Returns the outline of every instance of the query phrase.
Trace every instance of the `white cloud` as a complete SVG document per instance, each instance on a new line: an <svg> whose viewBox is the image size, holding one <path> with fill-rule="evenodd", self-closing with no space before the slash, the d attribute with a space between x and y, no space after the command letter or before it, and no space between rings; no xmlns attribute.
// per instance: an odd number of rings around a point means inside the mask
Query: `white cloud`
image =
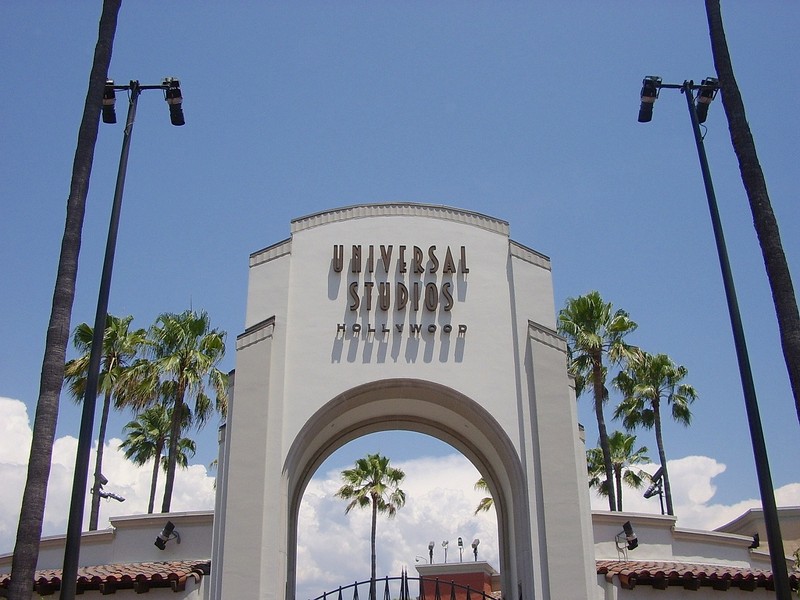
<svg viewBox="0 0 800 600"><path fill-rule="evenodd" d="M12 552L19 514L27 473L27 464L32 433L25 405L17 400L0 397L0 468L0 479L3 483L3 500L0 504L0 553ZM103 472L109 481L105 489L126 498L125 503L107 499L101 502L99 528L107 527L109 517L147 512L152 471L152 462L140 468L127 460L119 449L120 439L111 439L106 441L103 458ZM55 440L45 509L42 536L63 535L66 529L77 445L77 440L69 435ZM175 511L210 510L214 505L213 479L203 465L191 465L187 470L178 470L171 508ZM157 488L155 510L159 510L163 493L164 474L161 470ZM89 502L87 493L87 503L84 509L84 529L88 526ZM96 447L90 455L90 464L94 465Z"/></svg>
<svg viewBox="0 0 800 600"><path fill-rule="evenodd" d="M472 488L480 475L471 463L461 455L455 454L436 458L427 457L392 464L407 473L401 488L406 492L406 503L393 520L380 515L377 526L377 576L399 576L404 567L415 577L414 565L417 559L427 562L429 541L435 541L434 560L439 563L445 559L441 541L449 540L447 562L457 562L459 558L457 540L460 535L464 542L463 561L473 560L471 545L473 539L480 538L479 558L498 566L497 524L494 511L474 516L473 511L484 494ZM370 566L370 510L353 509L348 515L344 514L346 502L334 496L341 485L338 469L327 473L318 473L306 489L300 509L300 523L298 535L297 598L311 598L337 587L344 582L368 579Z"/></svg>
<svg viewBox="0 0 800 600"><path fill-rule="evenodd" d="M700 456L689 456L667 462L669 470L673 501L678 526L682 528L712 530L725 524L739 516L748 509L761 507L761 501L757 498L743 499L731 505L725 505L712 502L716 489L712 479L726 470L726 466L710 457ZM623 507L625 511L645 513L660 513L658 496L648 499L643 498L642 491L626 487L623 490ZM790 484L775 490L777 505L782 506L791 506L800 505L800 484ZM608 510L608 500L592 492L591 507L597 510ZM655 473L658 465L643 465L642 469L650 473Z"/></svg>

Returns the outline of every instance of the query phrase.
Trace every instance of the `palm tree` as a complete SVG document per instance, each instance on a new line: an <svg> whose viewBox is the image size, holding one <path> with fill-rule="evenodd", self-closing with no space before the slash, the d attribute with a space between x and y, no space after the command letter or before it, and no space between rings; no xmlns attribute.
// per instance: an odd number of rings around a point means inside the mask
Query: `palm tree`
<svg viewBox="0 0 800 600"><path fill-rule="evenodd" d="M405 492L399 487L406 474L401 470L390 466L388 458L377 454L369 454L365 457L357 460L353 469L345 469L341 474L344 484L336 493L336 496L349 501L345 510L346 515L355 507L364 508L371 507L372 512L371 525L371 564L370 599L375 600L376 554L376 526L378 513L387 514L391 519L405 503Z"/></svg>
<svg viewBox="0 0 800 600"><path fill-rule="evenodd" d="M137 415L136 419L125 425L126 439L120 444L119 448L124 451L125 457L141 467L152 459L153 463L148 510L148 514L153 513L159 466L166 472L168 467L168 457L164 455L164 450L168 440L171 428L171 415L167 407L162 404L156 404ZM196 449L195 442L188 438L180 438L178 446L177 465L182 468L186 468L190 457L194 456ZM184 410L185 417L189 417L188 412Z"/></svg>
<svg viewBox="0 0 800 600"><path fill-rule="evenodd" d="M477 515L480 512L488 512L493 506L493 499L487 483L482 476L474 485L474 489L485 493L488 495L481 499L473 514Z"/></svg>
<svg viewBox="0 0 800 600"><path fill-rule="evenodd" d="M106 318L98 388L104 399L98 437L89 528L90 532L97 529L99 517L100 496L97 492L101 475L106 430L112 401L117 410L125 405L124 386L124 373L145 343L146 333L145 329L131 330L130 324L134 317L130 316L120 318L109 314ZM82 356L65 363L65 381L72 396L77 402L81 402L84 397L89 366L93 332L93 328L86 323L82 323L74 330L73 343Z"/></svg>
<svg viewBox="0 0 800 600"><path fill-rule="evenodd" d="M201 429L215 410L224 416L227 409L227 376L217 368L225 353L225 333L211 327L207 313L188 310L180 314L170 313L161 314L148 332L150 360L140 366L141 373L133 376L139 380L138 396L145 401L157 394L170 405L171 419L170 433L168 437L168 465L161 512L169 512L178 458L178 447L183 427L184 406L188 408L188 422ZM215 403L206 393L207 384L214 390ZM187 404L191 399L193 406Z"/></svg>
<svg viewBox="0 0 800 600"><path fill-rule="evenodd" d="M648 449L643 446L634 450L636 436L619 431L615 431L609 437L609 443L611 451L618 512L623 510L622 493L622 482L631 487L639 490L648 476L643 470L631 468L635 465L647 463L651 461L647 455ZM601 495L606 496L608 492L608 481L600 478L604 473L602 449L598 447L587 450L587 463L590 487L596 487Z"/></svg>
<svg viewBox="0 0 800 600"><path fill-rule="evenodd" d="M734 74L723 25L719 0L705 0L713 56L722 94L722 102L727 118L733 147L738 159L742 179L749 201L755 229L759 240L776 311L782 347L796 407L797 416L800 421L800 315L789 268L783 248L778 225L769 197L764 175L759 162L755 145L746 116L744 105Z"/></svg>
<svg viewBox="0 0 800 600"><path fill-rule="evenodd" d="M665 354L652 355L643 351L638 358L629 362L627 369L617 375L613 384L623 393L624 398L615 411L614 418L621 418L626 429L631 430L640 425L647 429L654 429L660 461L663 471L663 483L668 515L674 515L666 456L663 441L661 411L663 401L668 405L673 420L687 427L691 421L691 413L690 406L698 395L691 385L682 383L689 371L683 366L677 365Z"/></svg>
<svg viewBox="0 0 800 600"><path fill-rule="evenodd" d="M10 600L29 600L37 562L47 490L66 356L85 208L102 103L102 99L109 68L121 0L104 0L98 30L98 34L73 164L69 196L67 200L65 227L61 245L51 311L48 325L26 482L21 508L13 556L11 581L8 590Z"/></svg>
<svg viewBox="0 0 800 600"><path fill-rule="evenodd" d="M635 330L637 326L622 309L614 311L611 303L604 302L596 290L585 295L567 299L565 307L560 311L558 319L558 332L567 339L568 349L569 369L572 375L586 382L592 381L591 388L593 392L595 413L597 420L606 481L613 482L613 466L603 408L608 396L605 384L607 368L603 361L606 356L613 365L623 363L637 354L638 350L624 342L625 336ZM608 486L608 497L610 510L615 511L617 506L613 486Z"/></svg>

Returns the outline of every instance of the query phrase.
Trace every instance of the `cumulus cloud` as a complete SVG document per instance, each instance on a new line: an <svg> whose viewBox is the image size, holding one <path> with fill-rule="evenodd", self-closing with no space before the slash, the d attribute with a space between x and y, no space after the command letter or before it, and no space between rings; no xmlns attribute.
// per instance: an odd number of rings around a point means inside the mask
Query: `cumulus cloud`
<svg viewBox="0 0 800 600"><path fill-rule="evenodd" d="M0 479L3 483L3 500L0 504L0 553L12 552L21 504L25 484L32 432L25 404L17 400L0 397L0 458ZM108 519L113 516L147 512L153 462L140 467L127 460L118 448L121 440L113 438L106 441L103 458L103 472L109 481L105 489L126 498L123 503L112 500L101 501L99 528L109 526ZM63 535L66 530L77 446L77 438L65 436L55 440L45 509L42 536ZM178 471L172 505L173 511L210 510L214 505L214 479L202 465L192 465L187 469ZM156 511L161 505L164 474L162 470L159 475L156 497ZM87 502L84 508L84 528L88 527L90 501L87 493ZM91 452L90 465L95 461L96 446Z"/></svg>
<svg viewBox="0 0 800 600"><path fill-rule="evenodd" d="M667 462L670 476L674 509L677 517L677 526L690 529L713 530L731 521L749 509L762 507L759 498L747 498L730 505L712 502L717 489L712 479L726 470L726 466L710 457L700 456L688 456ZM641 490L623 487L623 509L629 512L652 513L660 514L659 498L644 499ZM791 506L800 505L800 484L790 484L775 490L777 505L782 506ZM608 500L592 491L591 504L593 510L608 510ZM654 473L659 466L652 464L640 467L646 472Z"/></svg>
<svg viewBox="0 0 800 600"><path fill-rule="evenodd" d="M406 477L401 487L406 492L406 504L392 520L380 515L377 527L377 576L399 576L404 567L415 577L414 564L428 561L428 543L434 541L434 562L444 562L443 540L449 541L447 560L454 563L459 561L458 536L462 537L464 545L463 560L473 560L471 545L472 539L480 539L479 558L497 566L499 561L496 517L493 510L479 515L472 514L484 494L474 490L474 484L481 476L468 460L458 454L434 458L426 457L391 464L405 471ZM338 468L325 473L318 473L306 489L300 509L298 543L297 598L312 598L345 582L367 579L370 568L370 511L355 509L345 516L346 503L334 495L342 484Z"/></svg>

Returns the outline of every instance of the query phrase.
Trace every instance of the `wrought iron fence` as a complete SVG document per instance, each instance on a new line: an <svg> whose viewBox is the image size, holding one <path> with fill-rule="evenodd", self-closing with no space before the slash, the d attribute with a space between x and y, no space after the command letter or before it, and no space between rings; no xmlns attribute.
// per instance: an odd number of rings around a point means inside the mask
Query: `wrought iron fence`
<svg viewBox="0 0 800 600"><path fill-rule="evenodd" d="M433 578L410 577L404 569L400 577L384 577L373 581L369 579L351 584L323 594L312 600L359 600L359 587L363 588L361 596L369 600L377 600L377 590L383 586L382 600L495 600L491 594L450 581ZM418 594L413 597L410 588L410 583L416 583Z"/></svg>

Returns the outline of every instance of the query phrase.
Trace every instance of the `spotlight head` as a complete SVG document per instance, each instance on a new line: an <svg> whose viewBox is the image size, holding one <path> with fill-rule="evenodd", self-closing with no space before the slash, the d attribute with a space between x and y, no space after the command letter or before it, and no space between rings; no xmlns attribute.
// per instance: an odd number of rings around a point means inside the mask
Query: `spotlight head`
<svg viewBox="0 0 800 600"><path fill-rule="evenodd" d="M165 549L168 540L175 538L179 544L181 539L175 530L174 524L168 520L166 524L155 540L154 545L161 550Z"/></svg>
<svg viewBox="0 0 800 600"><path fill-rule="evenodd" d="M760 545L760 539L759 532L758 534L757 532L753 534L753 540L749 546L747 547L750 549L755 549L759 547Z"/></svg>
<svg viewBox="0 0 800 600"><path fill-rule="evenodd" d="M183 100L180 87L180 81L174 78L165 78L162 84L165 88L165 99L169 106L171 125L178 126L185 125L185 121L182 109L182 102Z"/></svg>
<svg viewBox="0 0 800 600"><path fill-rule="evenodd" d="M103 95L102 106L102 119L104 123L113 124L117 122L115 110L115 102L116 102L114 86L114 81L109 78L106 82Z"/></svg>
<svg viewBox="0 0 800 600"><path fill-rule="evenodd" d="M98 494L100 498L111 499L115 500L119 502L123 502L127 499L114 493L110 492L99 491Z"/></svg>
<svg viewBox="0 0 800 600"><path fill-rule="evenodd" d="M442 546L443 548L447 548L449 544L449 541L447 540L443 541L442 542Z"/></svg>
<svg viewBox="0 0 800 600"><path fill-rule="evenodd" d="M698 91L696 106L696 112L698 120L698 123L704 123L707 118L709 106L715 97L719 87L719 83L718 79L709 77L705 79L701 82L701 86Z"/></svg>
<svg viewBox="0 0 800 600"><path fill-rule="evenodd" d="M430 541L428 545L429 552L433 550L435 546L435 542L434 541Z"/></svg>
<svg viewBox="0 0 800 600"><path fill-rule="evenodd" d="M635 549L638 545L638 541L637 537L632 528L630 521L626 521L623 525L623 530L627 543L627 549L631 550Z"/></svg>
<svg viewBox="0 0 800 600"><path fill-rule="evenodd" d="M99 474L98 479L97 477L99 485L102 486L106 485L108 483L108 479L104 476L105 475Z"/></svg>
<svg viewBox="0 0 800 600"><path fill-rule="evenodd" d="M477 549L478 545L480 544L480 540L477 538L473 540L471 545L473 549Z"/></svg>
<svg viewBox="0 0 800 600"><path fill-rule="evenodd" d="M462 537L458 537L458 544L459 548L463 548L463 542Z"/></svg>
<svg viewBox="0 0 800 600"><path fill-rule="evenodd" d="M644 493L643 496L646 500L647 499L651 498L656 495L660 492L660 482L655 482L650 485Z"/></svg>
<svg viewBox="0 0 800 600"><path fill-rule="evenodd" d="M643 83L640 95L641 101L638 118L638 122L650 122L652 119L653 107L654 103L658 96L662 79L657 76L647 76L643 79Z"/></svg>

